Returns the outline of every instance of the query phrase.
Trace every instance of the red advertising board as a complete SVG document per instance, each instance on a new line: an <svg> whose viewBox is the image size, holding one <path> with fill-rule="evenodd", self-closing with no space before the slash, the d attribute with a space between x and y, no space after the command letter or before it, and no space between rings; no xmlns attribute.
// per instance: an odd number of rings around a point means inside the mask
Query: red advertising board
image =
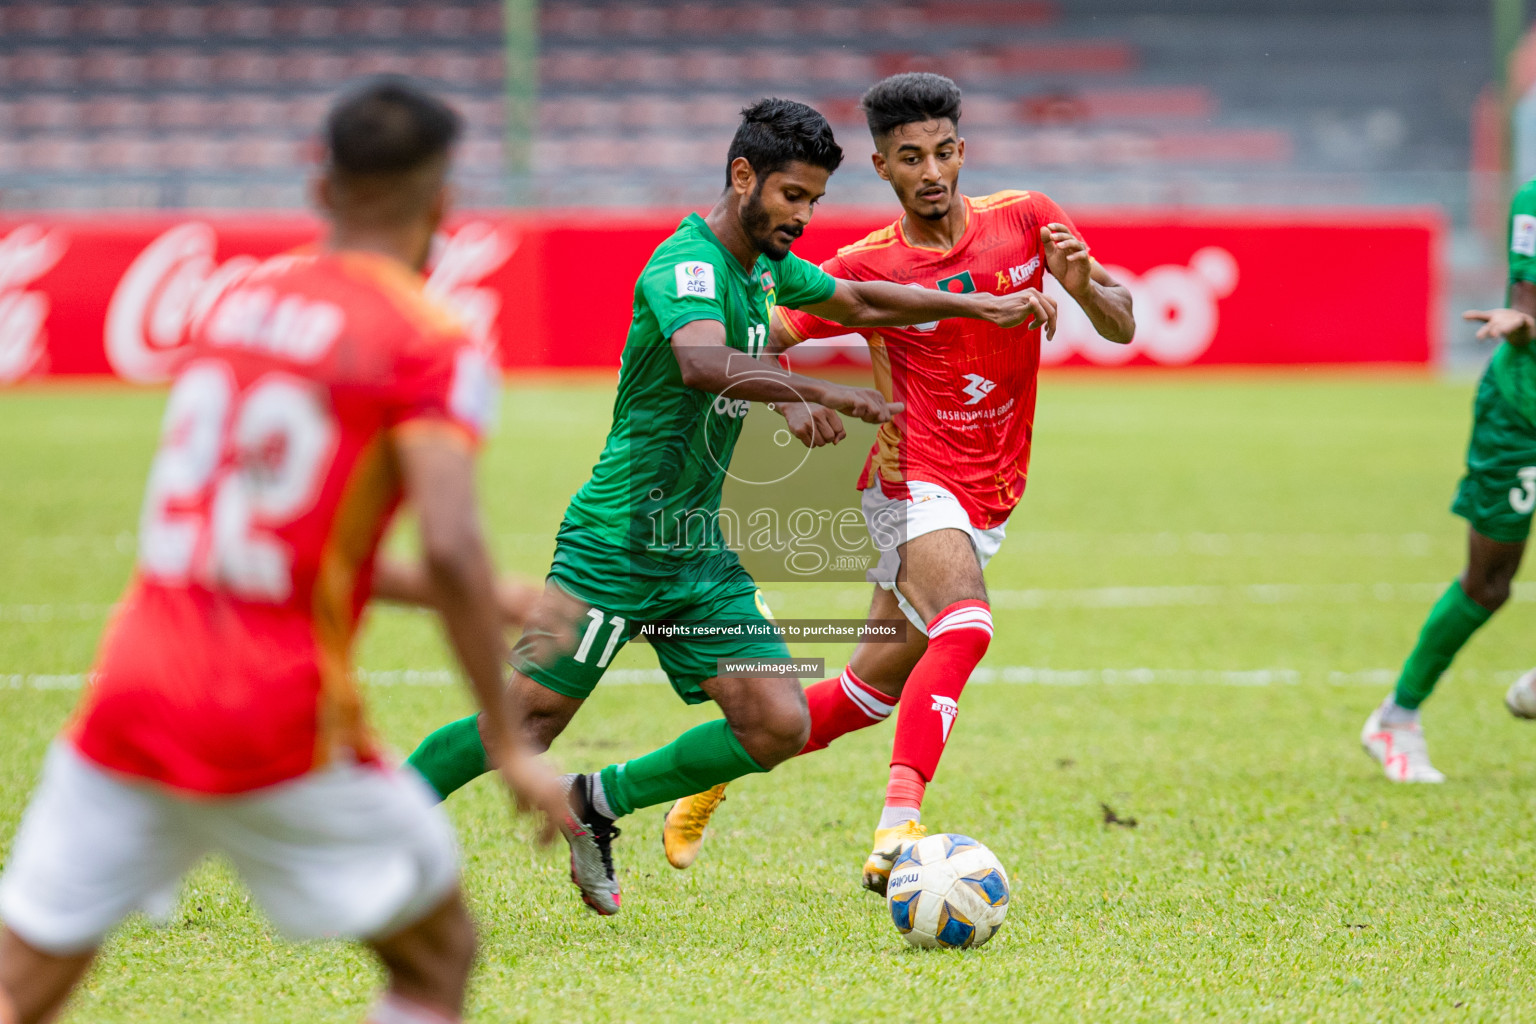
<svg viewBox="0 0 1536 1024"><path fill-rule="evenodd" d="M1070 300L1063 302L1060 331L1043 352L1047 365L1210 365L1427 363L1437 347L1441 219L1433 211L1399 209L1363 212L1249 211L1210 213L1119 211L1085 212L1076 219L1096 255L1134 294L1138 331L1134 343L1123 347L1099 340ZM108 374L144 384L164 379L168 356L197 312L258 260L315 242L318 223L298 215L246 216L44 217L0 221L0 382L61 375ZM616 367L629 320L634 278L656 244L676 226L677 214L584 212L529 215L480 214L461 216L440 239L428 287L456 308L484 344L496 347L507 369ZM796 250L816 261L889 221L889 213L818 216ZM868 360L861 343L852 341L799 352L804 363Z"/></svg>

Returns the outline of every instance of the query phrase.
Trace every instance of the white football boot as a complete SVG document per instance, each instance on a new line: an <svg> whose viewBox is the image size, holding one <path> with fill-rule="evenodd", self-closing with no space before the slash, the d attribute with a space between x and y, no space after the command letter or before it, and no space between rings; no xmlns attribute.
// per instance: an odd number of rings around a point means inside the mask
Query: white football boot
<svg viewBox="0 0 1536 1024"><path fill-rule="evenodd" d="M1432 765L1428 757L1427 746L1421 726L1417 723L1386 725L1381 720L1382 714L1391 700L1390 696L1368 717L1361 734L1361 743L1367 753L1381 764L1388 779L1395 782L1424 783L1442 783L1446 777Z"/></svg>
<svg viewBox="0 0 1536 1024"><path fill-rule="evenodd" d="M1523 674L1511 685L1506 693L1505 700L1506 707L1513 716L1526 720L1536 719L1536 668Z"/></svg>

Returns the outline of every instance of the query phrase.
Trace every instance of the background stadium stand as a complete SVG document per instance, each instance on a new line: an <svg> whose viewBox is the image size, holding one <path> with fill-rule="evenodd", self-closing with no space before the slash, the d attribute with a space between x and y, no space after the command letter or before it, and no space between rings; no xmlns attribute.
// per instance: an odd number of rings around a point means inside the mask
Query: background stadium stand
<svg viewBox="0 0 1536 1024"><path fill-rule="evenodd" d="M1497 273L1498 201L1485 201L1477 235L1470 114L1492 76L1490 22L1484 5L1460 0L682 0L550 0L542 5L538 49L539 97L529 173L510 175L504 137L506 51L501 0L399 3L355 0L24 0L0 2L0 209L300 208L317 123L342 82L376 72L397 70L426 78L446 90L470 124L458 175L467 205L695 206L707 203L721 183L723 154L741 105L768 93L805 99L829 113L850 158L831 186L830 202L888 204L888 189L873 173L856 99L873 79L901 69L943 70L966 88L967 191L1025 185L1047 191L1066 205L1348 204L1433 203L1447 210L1457 228L1448 254L1454 291L1479 290Z"/></svg>
<svg viewBox="0 0 1536 1024"><path fill-rule="evenodd" d="M817 103L832 117L853 159L834 185L837 200L883 201L883 188L868 168L856 97L877 76L908 68L944 70L966 86L971 189L1030 182L1070 203L1441 202L1461 220L1466 215L1470 109L1490 75L1488 26L1479 6L1455 0L1218 3L1214 0L993 0L609 3L546 2L541 15L539 110L529 199L548 205L699 203L720 177L721 156L741 104L766 93L787 94ZM313 127L340 82L385 69L420 75L445 87L469 119L463 178L472 202L502 201L504 51L500 2L53 2L0 3L0 203L7 207L194 206L299 206Z"/></svg>

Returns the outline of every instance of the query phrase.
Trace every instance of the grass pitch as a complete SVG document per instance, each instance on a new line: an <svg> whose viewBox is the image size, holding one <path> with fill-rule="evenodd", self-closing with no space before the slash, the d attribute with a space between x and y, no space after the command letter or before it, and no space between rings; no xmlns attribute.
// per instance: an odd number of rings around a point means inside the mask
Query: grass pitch
<svg viewBox="0 0 1536 1024"><path fill-rule="evenodd" d="M1425 713L1433 756L1452 781L1435 788L1392 788L1357 748L1359 724L1387 688L1435 594L1461 565L1463 526L1446 512L1468 426L1471 387L1419 378L1050 375L1043 384L1031 489L990 572L998 631L925 809L930 825L982 838L1011 870L1014 902L1007 926L984 950L941 954L908 949L857 877L880 801L890 725L734 786L696 867L672 872L658 849L659 808L634 815L616 849L627 897L622 915L600 920L577 903L560 852L532 851L493 784L481 780L448 803L465 847L465 880L484 938L470 1006L473 1021L1381 1021L1530 1019L1535 924L1528 810L1536 793L1530 728L1503 712L1500 688L1531 662L1532 604L1517 599L1473 641ZM48 739L68 714L106 613L129 573L137 508L163 395L102 388L9 392L0 402L0 682L0 851L7 847ZM197 871L169 928L132 921L111 944L68 1019L100 1022L357 1020L378 977L367 957L344 945L281 945L221 864ZM483 496L503 568L542 574L564 502L590 469L608 421L607 383L512 388L485 464ZM380 609L360 646L376 722L401 749L469 704L459 688L442 684L446 652L427 616ZM648 750L711 712L681 707L665 686L645 683L650 653L630 648L554 752L565 767L587 769ZM827 584L771 587L774 609L786 617L860 616L866 588ZM797 650L839 665L847 648ZM1137 826L1105 825L1103 804Z"/></svg>

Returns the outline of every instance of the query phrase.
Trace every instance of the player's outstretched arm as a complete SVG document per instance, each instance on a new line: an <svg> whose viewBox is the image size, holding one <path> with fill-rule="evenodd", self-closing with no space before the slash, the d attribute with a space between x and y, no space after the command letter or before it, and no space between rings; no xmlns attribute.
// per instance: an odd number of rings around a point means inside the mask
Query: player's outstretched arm
<svg viewBox="0 0 1536 1024"><path fill-rule="evenodd" d="M1056 307L1053 301L1033 288L1005 295L994 295L982 292L961 294L894 284L889 282L836 279L836 288L832 296L822 302L801 307L809 313L851 327L905 326L955 317L982 319L1006 328L1023 324L1030 329L1043 327L1048 337L1055 335Z"/></svg>
<svg viewBox="0 0 1536 1024"><path fill-rule="evenodd" d="M777 403L806 402L817 404L871 423L887 422L905 407L900 403L889 403L879 392L872 389L850 387L784 370L727 345L724 325L716 320L702 319L688 322L673 333L670 341L685 385L696 390L748 401Z"/></svg>
<svg viewBox="0 0 1536 1024"><path fill-rule="evenodd" d="M1480 340L1503 340L1516 345L1528 345L1536 334L1536 319L1529 314L1515 309L1503 308L1491 310L1470 310L1463 313L1463 320L1480 322L1484 325L1477 330L1476 337Z"/></svg>
<svg viewBox="0 0 1536 1024"><path fill-rule="evenodd" d="M437 610L438 604L426 566L422 561L411 561L380 555L376 562L371 593L372 599ZM496 585L496 605L504 628L521 629L542 591L540 587L520 577L508 575L498 578Z"/></svg>
<svg viewBox="0 0 1536 1024"><path fill-rule="evenodd" d="M495 576L483 539L476 500L472 452L459 434L451 428L417 427L397 437L396 444L407 497L417 511L424 564L450 643L484 714L481 732L487 752L522 809L541 815L541 841L550 841L568 812L564 790L555 774L534 755L523 735L523 713L501 677L508 652L495 604Z"/></svg>
<svg viewBox="0 0 1536 1024"><path fill-rule="evenodd" d="M815 448L827 444L836 444L846 438L846 431L839 413L822 405L808 402L791 402L787 403L769 403L769 407L785 418L787 429L808 448ZM780 356L789 348L803 340L785 327L780 310L775 310L770 322L769 338L762 359L773 368L785 368Z"/></svg>
<svg viewBox="0 0 1536 1024"><path fill-rule="evenodd" d="M1115 281L1091 255L1086 244L1063 223L1054 222L1040 229L1042 248L1048 270L1083 310L1099 335L1115 343L1127 344L1134 338L1135 328L1131 295L1124 286Z"/></svg>

